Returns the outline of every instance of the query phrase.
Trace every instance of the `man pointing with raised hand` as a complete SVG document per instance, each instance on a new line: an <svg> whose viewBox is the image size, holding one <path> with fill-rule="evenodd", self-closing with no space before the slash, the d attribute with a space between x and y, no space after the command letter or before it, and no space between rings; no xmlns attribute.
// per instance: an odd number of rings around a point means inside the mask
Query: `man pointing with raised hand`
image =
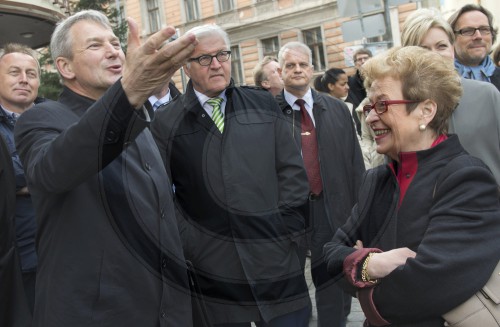
<svg viewBox="0 0 500 327"><path fill-rule="evenodd" d="M47 101L26 112L17 123L15 133L16 141L36 210L39 228L37 242L39 264L33 326L191 326L190 298L185 262L175 221L171 190L165 182L168 178L148 126L154 114L143 106L152 92L172 76L191 54L197 41L193 35L186 35L162 47L163 43L176 32L172 27L164 28L140 45L137 24L129 19L128 55L126 59L106 16L96 11L89 10L77 13L60 22L52 35L51 50L54 62L63 81L64 88L58 101Z"/></svg>

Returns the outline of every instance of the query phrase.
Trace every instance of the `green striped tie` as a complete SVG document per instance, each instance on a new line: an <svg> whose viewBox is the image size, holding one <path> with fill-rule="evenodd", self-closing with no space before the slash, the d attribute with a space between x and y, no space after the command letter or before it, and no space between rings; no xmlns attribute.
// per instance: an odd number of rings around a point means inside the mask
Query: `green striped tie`
<svg viewBox="0 0 500 327"><path fill-rule="evenodd" d="M221 103L224 99L217 97L215 98L210 99L206 102L209 104L213 107L212 118L212 119L217 127L220 131L222 134L224 127L224 119L221 111L220 108Z"/></svg>

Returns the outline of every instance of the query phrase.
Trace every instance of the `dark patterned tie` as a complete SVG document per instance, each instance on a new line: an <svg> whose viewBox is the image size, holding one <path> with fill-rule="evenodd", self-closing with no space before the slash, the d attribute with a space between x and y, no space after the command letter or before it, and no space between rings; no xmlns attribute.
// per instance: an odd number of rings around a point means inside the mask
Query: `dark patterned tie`
<svg viewBox="0 0 500 327"><path fill-rule="evenodd" d="M322 185L318 155L318 148L316 132L313 122L304 105L305 101L302 99L297 99L295 103L300 106L301 116L301 125L302 135L301 139L302 143L302 153L304 164L309 182L311 193L317 195L321 193L322 189Z"/></svg>

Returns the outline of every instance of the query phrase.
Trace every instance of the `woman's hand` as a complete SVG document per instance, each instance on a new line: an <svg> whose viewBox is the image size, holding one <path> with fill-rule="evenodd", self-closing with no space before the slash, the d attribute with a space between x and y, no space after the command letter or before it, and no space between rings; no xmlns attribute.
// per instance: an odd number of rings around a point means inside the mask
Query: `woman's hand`
<svg viewBox="0 0 500 327"><path fill-rule="evenodd" d="M361 240L357 240L356 243L353 248L356 249L362 249L363 247L363 242Z"/></svg>
<svg viewBox="0 0 500 327"><path fill-rule="evenodd" d="M371 279L377 279L385 277L398 267L405 264L408 258L413 258L416 256L416 252L413 251L406 247L404 248L399 248L385 252L379 253L374 253L368 263L366 269ZM358 246L358 240L355 247ZM361 245L362 248L362 242Z"/></svg>

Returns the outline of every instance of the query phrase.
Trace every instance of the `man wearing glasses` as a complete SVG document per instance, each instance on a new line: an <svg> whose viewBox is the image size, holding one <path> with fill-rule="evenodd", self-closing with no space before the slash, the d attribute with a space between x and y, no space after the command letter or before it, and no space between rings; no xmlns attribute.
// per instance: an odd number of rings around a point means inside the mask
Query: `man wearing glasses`
<svg viewBox="0 0 500 327"><path fill-rule="evenodd" d="M496 67L494 63L489 56L492 46L496 39L497 29L493 27L493 16L489 11L480 5L471 4L467 4L460 9L449 18L449 22L456 36L455 47L455 65L459 73L466 78L489 82L493 83L500 91L500 68Z"/></svg>
<svg viewBox="0 0 500 327"><path fill-rule="evenodd" d="M203 25L188 31L197 37L198 44L183 70L190 79L185 93L157 111L152 130L174 187L178 214L178 221L186 259L191 261L193 268L194 326L249 326L253 321L258 326L307 326L310 309L310 301L298 251L299 244L305 236L305 214L307 210L308 183L300 152L293 142L289 127L271 93L260 88L235 87L231 78L230 42L226 33L217 25Z"/></svg>
<svg viewBox="0 0 500 327"><path fill-rule="evenodd" d="M353 60L356 68L356 73L348 78L348 82L349 88L349 92L347 97L345 101L353 104L353 112L358 106L366 97L366 91L363 84L363 79L360 70L362 66L368 59L372 57L372 53L369 49L361 48L356 50L353 56ZM352 114L354 120L356 124L356 128L359 135L361 136L361 122L360 122L357 114L354 111Z"/></svg>

